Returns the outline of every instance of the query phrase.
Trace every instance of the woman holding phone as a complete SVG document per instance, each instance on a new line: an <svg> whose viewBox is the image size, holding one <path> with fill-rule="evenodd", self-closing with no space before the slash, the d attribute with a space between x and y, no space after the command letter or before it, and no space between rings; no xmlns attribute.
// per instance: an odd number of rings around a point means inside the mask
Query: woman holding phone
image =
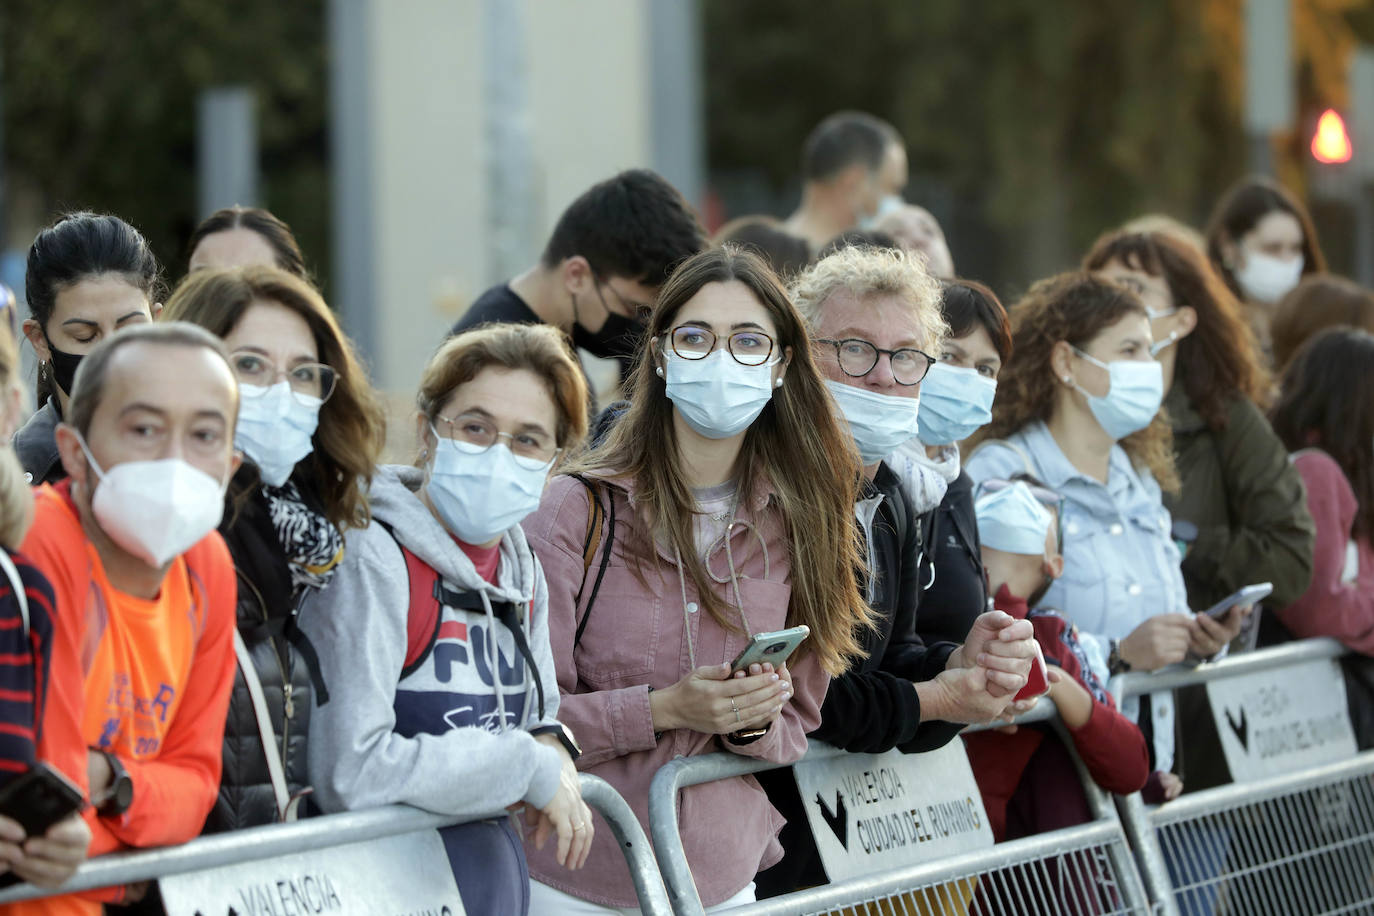
<svg viewBox="0 0 1374 916"><path fill-rule="evenodd" d="M553 481L525 528L550 582L549 625L560 693L560 716L578 735L583 751L578 767L606 779L625 797L647 830L648 787L657 768L673 758L722 750L779 763L795 762L805 751L829 679L860 651L855 633L870 620L853 572L862 565L853 513L861 472L851 437L837 423L801 318L773 274L758 257L728 246L698 254L679 267L659 294L636 365L630 406L602 444ZM691 786L680 796L681 834L703 903L710 909L753 901L753 875L782 856L776 837L782 822L752 776ZM613 913L637 905L630 875L609 831L597 831L585 870L574 874L556 868L549 852L528 848L535 913ZM731 665L753 635L802 625L811 633L784 665L761 664L733 673ZM604 522L596 522L591 498L604 510Z"/></svg>

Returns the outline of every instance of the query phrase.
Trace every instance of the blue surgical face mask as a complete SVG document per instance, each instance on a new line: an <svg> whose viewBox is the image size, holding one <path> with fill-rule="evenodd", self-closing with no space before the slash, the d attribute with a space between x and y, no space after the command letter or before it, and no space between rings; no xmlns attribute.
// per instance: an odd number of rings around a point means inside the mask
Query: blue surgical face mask
<svg viewBox="0 0 1374 916"><path fill-rule="evenodd" d="M905 201L900 195L894 194L883 195L879 201L876 209L872 215L860 220L861 229L872 229L886 216L900 209L905 205Z"/></svg>
<svg viewBox="0 0 1374 916"><path fill-rule="evenodd" d="M447 529L467 544L482 545L495 540L538 508L552 462L542 463L514 455L503 441L484 448L459 440L440 438L435 432L436 442L426 492Z"/></svg>
<svg viewBox="0 0 1374 916"><path fill-rule="evenodd" d="M293 394L288 382L282 381L268 387L241 384L239 413L235 433L235 445L258 467L262 481L278 488L285 484L296 464L311 453L322 400Z"/></svg>
<svg viewBox="0 0 1374 916"><path fill-rule="evenodd" d="M962 441L978 429L991 421L991 411L997 388L996 380L983 376L974 369L955 367L942 362L933 364L921 385L920 438L925 445L945 445Z"/></svg>
<svg viewBox="0 0 1374 916"><path fill-rule="evenodd" d="M709 439L724 439L744 431L753 423L771 398L775 387L771 370L777 363L776 359L754 366L742 365L724 348L712 352L702 359L685 359L669 348L665 355L666 393L686 423L699 434Z"/></svg>
<svg viewBox="0 0 1374 916"><path fill-rule="evenodd" d="M1090 394L1075 383L1075 387L1084 394L1091 411L1103 429L1116 442L1149 425L1158 412L1163 400L1163 381L1162 366L1157 361L1121 360L1105 363L1074 347L1074 351L1082 358L1106 370L1109 375L1110 385L1108 393L1101 397Z"/></svg>
<svg viewBox="0 0 1374 916"><path fill-rule="evenodd" d="M1051 514L1036 498L1024 482L1018 481L1008 487L980 496L974 505L980 543L985 546L1008 553L1041 556L1045 554Z"/></svg>
<svg viewBox="0 0 1374 916"><path fill-rule="evenodd" d="M848 425L865 468L876 463L889 455L899 446L915 437L918 431L919 397L906 397L898 395L887 395L828 379L826 384Z"/></svg>

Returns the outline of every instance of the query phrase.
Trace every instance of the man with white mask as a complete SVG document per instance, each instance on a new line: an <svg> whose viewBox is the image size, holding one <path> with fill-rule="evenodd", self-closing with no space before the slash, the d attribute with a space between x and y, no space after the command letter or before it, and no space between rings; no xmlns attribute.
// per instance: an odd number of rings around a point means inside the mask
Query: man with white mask
<svg viewBox="0 0 1374 916"><path fill-rule="evenodd" d="M232 444L239 392L221 341L199 328L178 322L130 328L89 351L77 372L66 421L56 428L56 442L69 480L36 491L35 522L21 549L52 582L58 607L45 726L46 759L73 777L91 801L92 855L132 847L176 844L197 836L215 798L221 766L220 739L233 672L235 573L224 543L214 530L220 519L226 482L240 464ZM99 912L99 904L63 897L61 912Z"/></svg>
<svg viewBox="0 0 1374 916"><path fill-rule="evenodd" d="M921 383L935 360L947 328L940 312L940 288L916 256L888 249L848 247L827 256L798 278L791 293L814 333L818 365L853 436L865 469L866 484L854 512L864 534L870 571L865 595L878 616L878 628L863 637L868 657L832 682L821 709L821 725L811 736L853 752L879 753L896 748L909 753L933 750L953 739L963 723L986 722L1024 707L1011 699L1025 683L1035 649L1030 625L998 611L978 615L964 643L923 641L920 616L939 611L921 606L927 519L917 512L884 458L917 434ZM786 853L783 862L759 876L762 892L774 895L825 881L790 774L777 778L759 774L773 802L789 820L781 836Z"/></svg>

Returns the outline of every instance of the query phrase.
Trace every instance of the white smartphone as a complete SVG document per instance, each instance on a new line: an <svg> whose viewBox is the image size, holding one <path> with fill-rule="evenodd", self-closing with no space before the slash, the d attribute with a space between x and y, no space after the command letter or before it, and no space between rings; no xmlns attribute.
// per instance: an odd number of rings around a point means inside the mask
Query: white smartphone
<svg viewBox="0 0 1374 916"><path fill-rule="evenodd" d="M743 650L731 664L732 673L748 669L751 665L769 663L775 670L781 667L792 653L809 635L809 627L803 625L783 630L755 634Z"/></svg>
<svg viewBox="0 0 1374 916"><path fill-rule="evenodd" d="M1225 615L1232 607L1252 605L1257 603L1272 593L1273 588L1272 583L1266 582L1246 586L1214 605L1205 612L1208 616L1217 619Z"/></svg>

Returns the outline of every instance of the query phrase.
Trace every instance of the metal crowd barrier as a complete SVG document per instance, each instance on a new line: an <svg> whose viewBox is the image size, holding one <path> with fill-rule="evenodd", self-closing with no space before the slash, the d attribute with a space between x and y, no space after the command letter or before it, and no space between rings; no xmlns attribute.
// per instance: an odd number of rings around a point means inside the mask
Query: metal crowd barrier
<svg viewBox="0 0 1374 916"><path fill-rule="evenodd" d="M1138 794L1118 799L1122 820L1148 890L1163 914L1299 914L1374 913L1374 751L1345 760L1274 777L1199 791L1150 809ZM1194 668L1176 668L1152 674L1128 674L1112 680L1111 689L1118 698L1286 668L1304 662L1341 657L1347 651L1333 639L1313 639L1246 653Z"/></svg>
<svg viewBox="0 0 1374 916"><path fill-rule="evenodd" d="M267 860L280 856L448 826L472 819L457 819L401 805L303 819L291 824L270 825L199 838L180 845L97 857L85 862L62 888L51 891L24 884L0 891L0 903L146 881L239 863ZM584 774L579 777L583 799L603 816L625 855L643 913L647 916L671 916L672 912L652 850L640 824L624 799L604 779Z"/></svg>
<svg viewBox="0 0 1374 916"><path fill-rule="evenodd" d="M996 845L992 847L796 892L730 910L732 914L840 913L926 916L957 913L1000 914L1051 914L1107 916L1153 913L1121 827L1107 798L1099 792L1089 800L1096 819L1088 824ZM681 916L697 916L704 912L683 847L677 815L677 796L681 788L781 767L776 764L723 752L675 759L659 769L651 785L649 811L651 833L675 912ZM1015 720L1018 725L1058 719L1054 705L1042 699L1033 710ZM845 752L814 741L803 759L813 761L838 756Z"/></svg>

